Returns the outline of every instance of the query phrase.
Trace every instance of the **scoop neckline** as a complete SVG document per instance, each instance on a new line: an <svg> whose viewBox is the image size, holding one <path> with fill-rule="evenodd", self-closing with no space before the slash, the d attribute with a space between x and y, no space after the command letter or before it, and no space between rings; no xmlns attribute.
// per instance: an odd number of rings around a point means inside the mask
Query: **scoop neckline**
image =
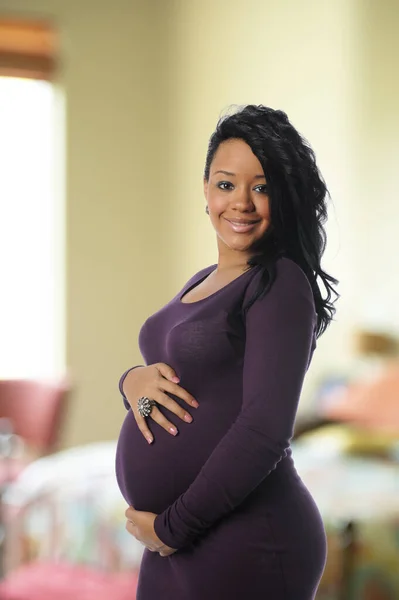
<svg viewBox="0 0 399 600"><path fill-rule="evenodd" d="M201 283L217 269L217 264L209 266L210 272L207 268L207 273L194 282L193 284L186 289L183 289L182 293L179 296L179 303L185 305L197 305L206 301L218 295L237 281L255 269L255 266L249 268L228 283L227 284L206 297L193 302L185 302L182 300L186 294L187 294Z"/></svg>

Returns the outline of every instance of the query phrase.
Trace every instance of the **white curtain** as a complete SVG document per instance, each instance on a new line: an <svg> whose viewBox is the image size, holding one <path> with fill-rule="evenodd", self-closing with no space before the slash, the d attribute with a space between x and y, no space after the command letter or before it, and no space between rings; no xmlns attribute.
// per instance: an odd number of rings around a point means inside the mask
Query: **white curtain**
<svg viewBox="0 0 399 600"><path fill-rule="evenodd" d="M0 378L37 377L51 377L62 372L64 365L64 321L63 317L64 289L63 232L64 228L61 186L57 131L56 96L53 85L49 82L5 77L0 77Z"/></svg>

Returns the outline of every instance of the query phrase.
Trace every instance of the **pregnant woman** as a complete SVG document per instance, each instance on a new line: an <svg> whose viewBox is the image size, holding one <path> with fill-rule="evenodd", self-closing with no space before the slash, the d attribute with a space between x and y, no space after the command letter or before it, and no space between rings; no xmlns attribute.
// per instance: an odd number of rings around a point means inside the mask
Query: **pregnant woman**
<svg viewBox="0 0 399 600"><path fill-rule="evenodd" d="M128 411L118 440L116 467L118 484L130 508L126 511L128 531L145 545L136 600L313 600L326 560L326 537L319 511L296 471L289 447L302 386L318 337L325 331L335 312L332 297L336 280L322 270L320 262L324 250L327 188L316 165L314 153L281 111L251 104L220 120L210 139L204 173L206 209L217 236L218 262L197 272L167 304L143 323L138 342L146 366L133 367L123 374L119 385ZM317 283L324 284L324 298Z"/></svg>

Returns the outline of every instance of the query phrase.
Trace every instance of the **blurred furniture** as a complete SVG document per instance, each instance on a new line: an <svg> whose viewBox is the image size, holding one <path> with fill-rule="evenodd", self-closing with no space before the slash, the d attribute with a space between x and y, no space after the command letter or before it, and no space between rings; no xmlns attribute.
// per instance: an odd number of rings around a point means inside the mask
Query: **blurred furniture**
<svg viewBox="0 0 399 600"><path fill-rule="evenodd" d="M9 460L0 462L0 482L13 481L31 459L50 453L57 449L59 441L68 398L69 386L66 378L59 381L52 382L29 380L0 380L0 419L5 420L9 423L13 435L19 439L24 450L14 454Z"/></svg>
<svg viewBox="0 0 399 600"><path fill-rule="evenodd" d="M352 381L327 389L328 400L319 397L318 415L297 424L293 447L293 455L298 473L312 493L323 517L327 532L329 554L325 571L318 591L317 600L398 600L399 594L399 362L394 356L394 345L385 337L363 333L356 340L360 353L386 356L378 362L377 368L358 371Z"/></svg>
<svg viewBox="0 0 399 600"><path fill-rule="evenodd" d="M143 546L126 531L125 511L127 506L118 488L115 475L116 441L89 444L85 446L70 448L34 461L23 471L21 475L7 490L4 500L7 507L15 507L19 517L8 522L8 549L6 578L0 586L0 598L8 600L43 600L47 598L85 600L92 599L134 600Z"/></svg>
<svg viewBox="0 0 399 600"><path fill-rule="evenodd" d="M52 452L57 448L59 440L68 397L69 387L67 381L64 377L61 381L51 382L28 380L0 380L0 580L3 576L6 538L6 512L3 505L3 498L8 486L15 481L30 461L37 457Z"/></svg>
<svg viewBox="0 0 399 600"><path fill-rule="evenodd" d="M32 462L8 489L4 498L5 505L18 508L19 519L10 522L8 534L9 542L13 549L12 556L8 556L8 571L12 571L26 563L37 562L65 561L69 564L84 565L111 572L132 572L140 564L143 547L125 530L126 520L124 515L127 505L121 494L116 481L115 470L116 441L94 443L67 449Z"/></svg>
<svg viewBox="0 0 399 600"><path fill-rule="evenodd" d="M362 356L368 356L373 355L387 358L397 356L399 347L398 346L398 340L393 336L385 332L365 330L361 329L354 332L353 339L353 346L356 353Z"/></svg>
<svg viewBox="0 0 399 600"><path fill-rule="evenodd" d="M13 451L13 437L11 428L11 424L8 419L0 417L0 468L2 465L6 467L8 461L11 459ZM4 577L5 555L5 544L6 532L3 505L3 497L6 491L6 486L7 482L5 478L0 479L0 582Z"/></svg>
<svg viewBox="0 0 399 600"><path fill-rule="evenodd" d="M137 574L112 574L102 573L91 568L53 563L29 564L15 575L7 579L4 584L0 584L0 600L126 600L136 600Z"/></svg>
<svg viewBox="0 0 399 600"><path fill-rule="evenodd" d="M374 442L370 439L370 448L366 446L365 439L359 439L356 431L348 425L337 424L330 426L323 424L321 428L300 436L292 443L293 455L297 472L311 492L322 515L327 534L328 556L326 567L316 596L317 600L398 600L399 593L399 454L396 460L394 442L382 455L382 441Z"/></svg>
<svg viewBox="0 0 399 600"><path fill-rule="evenodd" d="M96 589L96 582L115 582L126 576L130 594L133 599L143 547L125 531L125 503L116 484L115 465L116 441L111 441L64 450L32 462L6 491L5 503L18 509L19 518L11 521L8 536L12 546L7 574L0 596L7 590L15 594L8 597L13 600L18 589L27 589L31 595L20 593L21 600L50 597L79 599L78 593L66 584L73 585L74 575L84 574L84 587ZM328 559L316 600L399 600L399 437L369 428L364 431L357 425L321 416L320 420L309 421L298 425L292 447L297 471L312 494L320 510L326 527L328 544ZM367 381L367 388L383 412L385 404L393 409L389 422L393 425L395 410L394 396L385 382L397 381L391 364L384 374L380 372ZM98 599L95 593L83 596L81 597Z"/></svg>
<svg viewBox="0 0 399 600"><path fill-rule="evenodd" d="M367 381L359 381L348 386L337 393L335 399L325 411L324 416L329 419L350 423L363 428L371 433L379 432L399 437L399 361L387 363L386 367Z"/></svg>
<svg viewBox="0 0 399 600"><path fill-rule="evenodd" d="M119 581L126 580L133 600L143 548L125 529L125 502L120 493L115 476L116 441L109 441L68 449L32 462L9 488L5 496L6 505L18 508L18 519L11 520L8 534L9 544L8 569L3 589L15 591L25 584L32 596L20 594L22 600L51 597L56 598L79 598L78 593L65 583L70 573L69 586L74 586L73 578L84 574L85 585L90 591L90 580L104 583L104 590L108 589L108 582L114 582L117 591ZM322 514L327 533L329 556L316 600L397 600L399 596L399 462L378 456L356 454L345 450L342 436L336 434L325 424L321 429L301 436L292 444L297 471L313 495ZM82 596L99 600L93 591L93 596ZM109 596L117 600L117 594Z"/></svg>

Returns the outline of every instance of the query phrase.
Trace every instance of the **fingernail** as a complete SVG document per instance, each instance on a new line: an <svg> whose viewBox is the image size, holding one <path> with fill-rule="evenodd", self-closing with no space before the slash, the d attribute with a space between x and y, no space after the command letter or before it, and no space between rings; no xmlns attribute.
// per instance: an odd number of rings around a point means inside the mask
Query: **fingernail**
<svg viewBox="0 0 399 600"><path fill-rule="evenodd" d="M193 400L192 403L192 407L193 405L196 409L197 408L199 407L199 403L197 401Z"/></svg>
<svg viewBox="0 0 399 600"><path fill-rule="evenodd" d="M173 377L172 380L172 382L179 383L180 379L177 377Z"/></svg>
<svg viewBox="0 0 399 600"><path fill-rule="evenodd" d="M146 437L148 443L151 444L153 440L153 438L152 438L148 436L149 437Z"/></svg>
<svg viewBox="0 0 399 600"><path fill-rule="evenodd" d="M191 415L187 414L184 415L184 420L187 422L191 423L193 419L192 419Z"/></svg>
<svg viewBox="0 0 399 600"><path fill-rule="evenodd" d="M170 427L169 430L173 435L176 435L177 433L177 429L173 427Z"/></svg>

